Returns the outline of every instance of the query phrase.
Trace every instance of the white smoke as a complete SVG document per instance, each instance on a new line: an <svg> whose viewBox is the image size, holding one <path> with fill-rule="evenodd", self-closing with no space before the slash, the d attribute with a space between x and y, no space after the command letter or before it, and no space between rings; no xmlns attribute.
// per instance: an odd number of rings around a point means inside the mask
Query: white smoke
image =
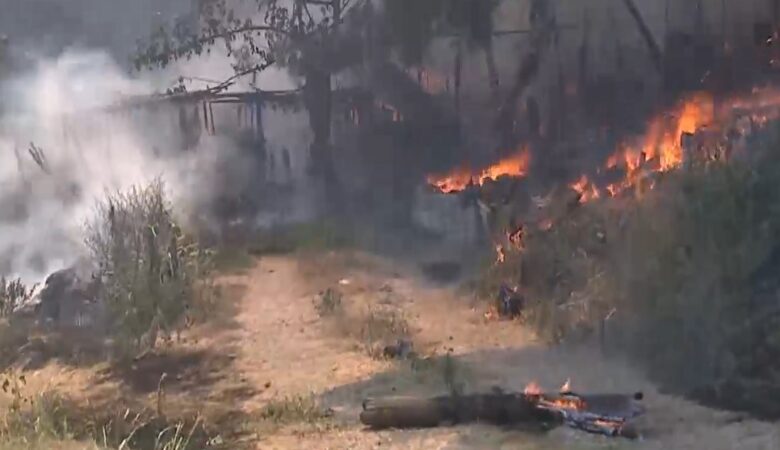
<svg viewBox="0 0 780 450"><path fill-rule="evenodd" d="M96 202L108 191L122 190L160 178L164 180L179 212L189 216L210 198L216 187L236 190L252 181L255 165L249 156L242 154L231 139L209 136L201 130L197 146L186 152L182 151L182 132L178 107L162 104L144 108L111 108L130 98L152 94L156 89L149 81L129 78L106 52L98 51L69 50L54 60L42 60L30 71L0 82L0 236L0 275L19 276L28 281L39 281L49 273L68 266L84 255L83 230Z"/></svg>

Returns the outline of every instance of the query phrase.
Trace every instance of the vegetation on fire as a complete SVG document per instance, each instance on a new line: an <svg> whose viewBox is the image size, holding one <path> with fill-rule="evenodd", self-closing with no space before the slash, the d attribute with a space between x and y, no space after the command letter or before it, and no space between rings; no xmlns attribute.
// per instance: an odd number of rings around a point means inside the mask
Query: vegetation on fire
<svg viewBox="0 0 780 450"><path fill-rule="evenodd" d="M557 341L604 333L607 345L632 357L667 387L722 405L773 417L780 417L780 403L767 399L778 384L776 356L780 354L780 304L777 298L777 283L772 274L777 271L780 240L780 195L775 187L780 179L780 158L773 150L777 139L767 138L772 144L754 143L753 162L710 162L660 174L654 188L639 196L628 196L584 203L548 230L531 230L525 235L524 250L508 249L505 264L493 265L480 280L480 293L495 293L499 283L510 280L521 286L528 298L527 320L547 339Z"/></svg>

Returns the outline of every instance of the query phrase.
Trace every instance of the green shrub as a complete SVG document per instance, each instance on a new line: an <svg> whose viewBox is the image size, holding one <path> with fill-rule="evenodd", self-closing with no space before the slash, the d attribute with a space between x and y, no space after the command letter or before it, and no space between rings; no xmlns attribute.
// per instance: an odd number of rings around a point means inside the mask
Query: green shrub
<svg viewBox="0 0 780 450"><path fill-rule="evenodd" d="M31 300L35 293L37 285L28 288L20 279L7 279L3 276L0 280L0 318L5 318L10 316L18 307Z"/></svg>
<svg viewBox="0 0 780 450"><path fill-rule="evenodd" d="M107 195L97 206L95 217L88 223L86 242L98 269L101 281L100 296L106 303L109 323L119 341L127 350L134 351L155 345L158 332L168 334L182 326L183 319L196 307L202 307L210 301L211 253L200 248L196 240L184 232L174 219L171 207L166 198L162 182L156 181L146 186Z"/></svg>

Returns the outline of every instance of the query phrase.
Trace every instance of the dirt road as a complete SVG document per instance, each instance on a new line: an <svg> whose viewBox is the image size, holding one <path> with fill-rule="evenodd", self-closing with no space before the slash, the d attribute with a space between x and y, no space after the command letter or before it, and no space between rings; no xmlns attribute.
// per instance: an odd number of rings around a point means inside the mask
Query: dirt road
<svg viewBox="0 0 780 450"><path fill-rule="evenodd" d="M363 254L335 253L321 255L263 257L241 273L222 277L225 303L234 307L186 333L181 340L123 369L101 364L61 364L55 361L29 374L30 386L60 390L84 403L110 408L126 404L155 409L161 375L166 374L162 404L168 415L203 413L217 432L225 434L233 448L280 449L652 449L728 449L771 450L780 448L780 425L754 421L732 413L716 412L661 393L625 364L608 361L589 349L553 349L542 346L520 323L485 321L483 309L453 287L443 287L427 281L406 265ZM560 428L546 434L476 425L413 431L366 432L357 421L361 403L365 396L409 394L435 395L445 392L448 385L458 384L468 391L482 391L498 386L506 390L520 390L532 380L549 389L557 389L568 377L581 392L645 392L648 413L643 426L647 436L640 443L609 439ZM377 359L370 337L387 330L408 332L422 363ZM333 413L325 421L304 415L270 427L261 416L269 405L296 405L291 400L313 398ZM320 292L330 287L342 292L342 312L321 317L315 305ZM453 354L448 370L444 368L442 355Z"/></svg>
<svg viewBox="0 0 780 450"><path fill-rule="evenodd" d="M250 397L241 407L249 412L276 398L312 393L335 412L338 425L324 429L289 427L255 437L257 449L297 448L330 449L417 448L421 449L512 448L520 449L623 448L654 449L780 449L780 425L749 420L732 413L716 412L673 397L662 395L649 383L625 365L607 361L588 349L573 350L549 349L535 342L531 334L516 322L486 322L480 310L453 289L430 284L417 275L376 258L363 255L332 254L315 258L265 257L250 271L228 281L247 285L238 316L240 351L236 366L260 394ZM578 390L592 392L644 390L649 410L645 423L648 435L639 443L621 442L561 428L545 435L483 426L465 426L432 430L376 432L363 431L356 419L363 396L414 393L441 393L445 386L436 370L422 370L401 362L386 362L371 357L354 337L319 317L313 304L318 292L335 285L344 293L344 301L352 309L371 308L374 302L392 306L408 320L416 348L421 355L442 354L450 350L457 360L458 376L467 390L484 390L494 386L519 390L534 379L552 390L570 377Z"/></svg>

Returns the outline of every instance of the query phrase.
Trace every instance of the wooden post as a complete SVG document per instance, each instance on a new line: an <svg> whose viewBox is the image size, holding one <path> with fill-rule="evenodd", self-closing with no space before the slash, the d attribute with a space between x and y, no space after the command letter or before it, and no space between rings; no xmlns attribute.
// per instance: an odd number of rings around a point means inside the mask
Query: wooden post
<svg viewBox="0 0 780 450"><path fill-rule="evenodd" d="M656 40L643 18L639 10L633 0L623 0L624 3L634 20L647 46L652 60L659 73L663 73L662 53Z"/></svg>

